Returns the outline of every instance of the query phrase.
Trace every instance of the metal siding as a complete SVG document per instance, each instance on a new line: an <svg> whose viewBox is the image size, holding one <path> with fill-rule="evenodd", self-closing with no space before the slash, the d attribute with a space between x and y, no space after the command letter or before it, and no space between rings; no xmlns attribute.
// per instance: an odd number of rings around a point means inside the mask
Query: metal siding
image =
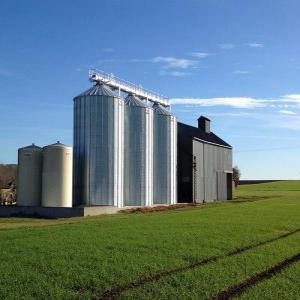
<svg viewBox="0 0 300 300"><path fill-rule="evenodd" d="M122 170L119 165L122 159L122 143L119 144L122 128L122 120L118 114L122 115L122 101L116 97L96 95L84 95L74 99L75 112L74 117L74 185L74 205L118 205L122 200L122 187L120 181Z"/></svg>
<svg viewBox="0 0 300 300"><path fill-rule="evenodd" d="M76 153L78 156L78 151L76 147L76 152L75 150L75 146L77 147L78 145L78 141L77 143L78 137L77 139L78 132L77 127L75 124L75 122L73 122L73 144L74 154ZM78 189L77 178L73 172L73 185L72 183L73 195L78 194L77 189ZM73 119L77 118L78 105L77 101L73 106ZM78 169L77 162L78 164L78 159L75 158L75 155L73 155L73 165L74 169ZM77 199L73 196L73 204L77 203Z"/></svg>
<svg viewBox="0 0 300 300"><path fill-rule="evenodd" d="M177 203L176 181L177 163L177 124L175 116L164 114L160 114L155 111L154 114L154 124L153 155L153 204L172 204Z"/></svg>
<svg viewBox="0 0 300 300"><path fill-rule="evenodd" d="M205 195L204 199L206 203L212 200L216 199L216 176L215 163L216 165L214 147L208 144L204 144L204 164L205 170L204 168L205 191Z"/></svg>
<svg viewBox="0 0 300 300"><path fill-rule="evenodd" d="M175 117L172 116L171 119L171 201L170 199L171 204L175 204L178 202L177 195L177 123Z"/></svg>
<svg viewBox="0 0 300 300"><path fill-rule="evenodd" d="M113 199L113 203L115 206L122 207L124 204L123 198L124 192L123 188L124 166L124 106L124 100L119 99L115 101L113 107L114 111L113 113L114 117L113 132L111 133L114 137L113 142L113 158L111 162L112 164L110 167L113 172ZM107 185L112 185L109 181ZM109 122L109 120L106 121Z"/></svg>
<svg viewBox="0 0 300 300"><path fill-rule="evenodd" d="M203 143L197 142L198 141L193 141L193 194L194 202L199 203L203 203L204 199L204 174L203 153Z"/></svg>
<svg viewBox="0 0 300 300"><path fill-rule="evenodd" d="M217 172L217 200L227 200L227 174L221 171L219 172Z"/></svg>
<svg viewBox="0 0 300 300"><path fill-rule="evenodd" d="M223 172L232 170L232 150L228 148L222 147L201 142L202 141L193 140L193 155L195 156L196 164L196 171L194 179L194 199L198 202L208 202L216 200L222 198L222 200L227 198L226 176L227 175ZM217 173L222 174L217 177ZM220 186L218 188L218 181ZM226 189L224 192L224 185Z"/></svg>
<svg viewBox="0 0 300 300"><path fill-rule="evenodd" d="M125 115L124 130L125 134L124 139L125 144L124 155L124 205L132 205L136 206L145 205L151 205L152 201L152 177L151 158L153 154L152 145L152 134L151 134L153 118L153 113L151 108L139 106L133 106L125 105Z"/></svg>
<svg viewBox="0 0 300 300"><path fill-rule="evenodd" d="M147 136L146 134L146 189L146 200L145 198L146 205L153 205L153 110L149 108L148 108L146 112Z"/></svg>

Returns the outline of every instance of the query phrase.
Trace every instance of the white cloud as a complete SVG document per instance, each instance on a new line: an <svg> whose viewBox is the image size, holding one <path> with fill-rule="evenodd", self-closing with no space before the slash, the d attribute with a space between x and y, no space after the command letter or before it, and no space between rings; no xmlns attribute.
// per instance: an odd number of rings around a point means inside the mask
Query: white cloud
<svg viewBox="0 0 300 300"><path fill-rule="evenodd" d="M208 116L213 116L220 117L218 116L222 117L224 116L237 117L251 116L255 115L253 113L243 112L235 112L237 113L231 112L226 112L222 113L207 113Z"/></svg>
<svg viewBox="0 0 300 300"><path fill-rule="evenodd" d="M164 70L161 70L159 73L159 75L163 76L168 75L176 77L181 77L186 76L191 74L187 72L176 71L172 71L168 72Z"/></svg>
<svg viewBox="0 0 300 300"><path fill-rule="evenodd" d="M285 98L290 99L295 99L299 100L300 98L300 94L288 94L284 96Z"/></svg>
<svg viewBox="0 0 300 300"><path fill-rule="evenodd" d="M194 66L198 64L198 62L194 60L171 57L168 57L158 56L152 59L153 64L154 63L163 63L165 69L166 68L177 68L186 69L190 67Z"/></svg>
<svg viewBox="0 0 300 300"><path fill-rule="evenodd" d="M170 99L170 104L175 105L183 105L190 104L200 106L227 106L237 108L251 108L266 107L265 100L243 97L223 97L221 98L210 98L206 99L196 98L178 98Z"/></svg>
<svg viewBox="0 0 300 300"><path fill-rule="evenodd" d="M246 70L237 70L232 73L236 74L240 74L243 75L251 73L250 72Z"/></svg>
<svg viewBox="0 0 300 300"><path fill-rule="evenodd" d="M300 105L300 94L289 94L282 97L284 98L280 99L279 100L279 101L286 102L295 103Z"/></svg>
<svg viewBox="0 0 300 300"><path fill-rule="evenodd" d="M210 53L204 52L191 52L190 55L197 58L205 58L211 55Z"/></svg>
<svg viewBox="0 0 300 300"><path fill-rule="evenodd" d="M281 108L286 108L293 107L296 105L284 104L280 104L276 105L272 105L270 106Z"/></svg>
<svg viewBox="0 0 300 300"><path fill-rule="evenodd" d="M247 135L249 134L245 135L233 134L232 135L228 135L226 136L231 137L245 139L257 139L280 140L298 140L298 137L285 136L277 135Z"/></svg>
<svg viewBox="0 0 300 300"><path fill-rule="evenodd" d="M296 130L300 130L300 117L295 115L292 115L288 116L281 116L281 119L277 118L270 121L269 125L273 127L288 129Z"/></svg>
<svg viewBox="0 0 300 300"><path fill-rule="evenodd" d="M230 50L234 48L236 46L234 44L228 43L223 43L225 44L221 44L219 45L221 49L228 50Z"/></svg>
<svg viewBox="0 0 300 300"><path fill-rule="evenodd" d="M283 114L298 114L286 109L289 108L299 109L300 103L300 94L289 94L282 97L276 98L263 98L239 97L228 97L206 98L177 98L171 99L171 104L178 105L183 105L206 106L224 106L240 108L247 108L266 107L270 108L279 109L279 112Z"/></svg>
<svg viewBox="0 0 300 300"><path fill-rule="evenodd" d="M279 110L278 112L282 114L291 115L296 115L296 113L292 111L288 110Z"/></svg>
<svg viewBox="0 0 300 300"><path fill-rule="evenodd" d="M264 46L264 44L260 43L248 43L249 48L250 47L257 48L263 48Z"/></svg>

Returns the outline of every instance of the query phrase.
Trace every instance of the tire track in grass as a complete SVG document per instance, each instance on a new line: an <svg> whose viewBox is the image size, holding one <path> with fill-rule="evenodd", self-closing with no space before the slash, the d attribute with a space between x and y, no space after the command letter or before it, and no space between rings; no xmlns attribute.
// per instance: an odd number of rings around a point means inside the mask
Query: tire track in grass
<svg viewBox="0 0 300 300"><path fill-rule="evenodd" d="M275 275L288 267L292 264L300 261L300 253L297 254L287 259L268 269L262 272L257 274L250 278L236 285L229 287L228 289L221 292L212 299L216 300L228 300L241 295L242 294L248 289L254 285L255 285L265 280L269 279Z"/></svg>
<svg viewBox="0 0 300 300"><path fill-rule="evenodd" d="M244 247L237 248L223 255L212 256L202 260L185 266L179 267L158 273L138 278L137 280L106 291L102 294L92 299L100 300L109 299L113 299L121 295L125 291L140 287L146 284L151 282L160 280L162 278L191 270L213 263L226 258L231 257L244 252L255 248L261 246L286 238L300 232L300 228L297 229L267 240L254 243Z"/></svg>

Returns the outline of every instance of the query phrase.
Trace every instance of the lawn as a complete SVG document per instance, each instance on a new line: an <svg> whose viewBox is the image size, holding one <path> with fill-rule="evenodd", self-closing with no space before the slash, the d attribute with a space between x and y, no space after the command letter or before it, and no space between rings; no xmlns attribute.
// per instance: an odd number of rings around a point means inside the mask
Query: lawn
<svg viewBox="0 0 300 300"><path fill-rule="evenodd" d="M300 215L300 181L293 181L243 186L236 191L234 201L186 208L164 212L127 214L55 220L0 218L0 299L103 299L110 296L115 296L119 299L211 299L221 292L277 265L300 252ZM300 299L300 261L291 264L272 276L251 285L238 296L243 299ZM215 258L207 263L197 264L206 258ZM105 293L119 287L114 293ZM247 248L240 252L235 249Z"/></svg>

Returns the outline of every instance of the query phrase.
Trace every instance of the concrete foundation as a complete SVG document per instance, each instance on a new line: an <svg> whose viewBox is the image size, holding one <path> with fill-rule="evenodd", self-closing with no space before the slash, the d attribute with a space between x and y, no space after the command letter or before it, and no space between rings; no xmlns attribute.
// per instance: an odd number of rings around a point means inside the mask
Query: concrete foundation
<svg viewBox="0 0 300 300"><path fill-rule="evenodd" d="M56 207L39 207L5 206L0 206L0 217L29 217L52 218L69 218L73 217L94 216L104 214L112 214L116 213L122 209L112 206L105 206L83 207L74 207L70 208Z"/></svg>

